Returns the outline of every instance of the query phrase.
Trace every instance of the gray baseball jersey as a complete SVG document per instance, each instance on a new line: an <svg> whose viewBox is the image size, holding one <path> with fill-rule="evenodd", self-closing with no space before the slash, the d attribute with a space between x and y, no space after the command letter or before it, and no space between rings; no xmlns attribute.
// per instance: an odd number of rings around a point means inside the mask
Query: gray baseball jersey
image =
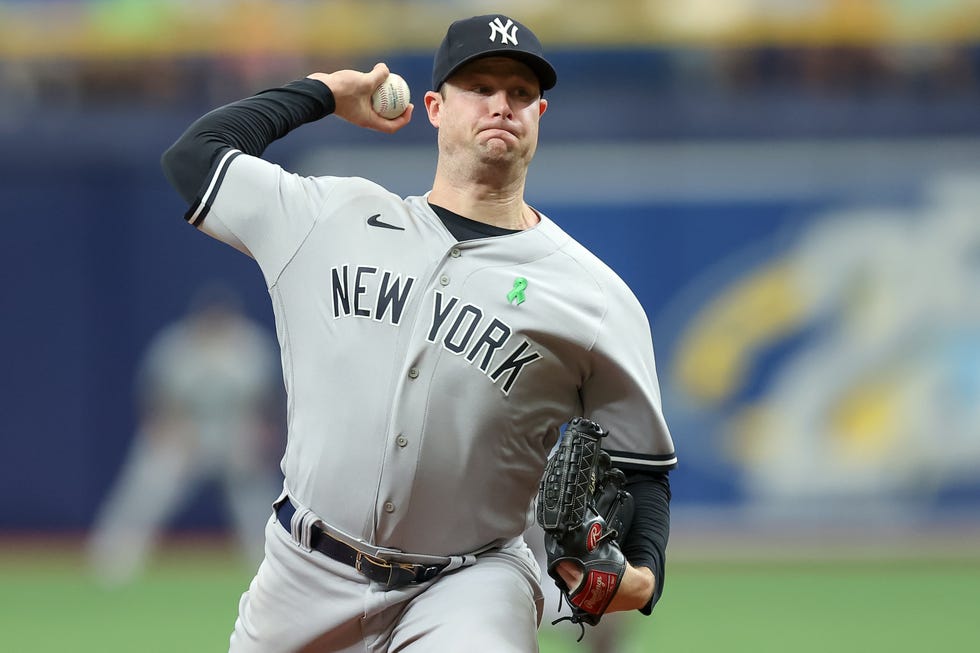
<svg viewBox="0 0 980 653"><path fill-rule="evenodd" d="M464 553L521 535L529 523L527 515L547 457L565 421L577 414L588 415L612 432L606 443L618 464L655 470L674 467L674 449L662 412L650 330L640 303L620 278L543 214L535 227L512 235L456 242L422 196L400 198L366 179L296 176L264 160L232 150L223 154L197 210L187 218L210 234L250 254L260 266L273 302L288 398L288 445L282 464L288 494L333 527L361 540L409 552L439 555Z"/></svg>

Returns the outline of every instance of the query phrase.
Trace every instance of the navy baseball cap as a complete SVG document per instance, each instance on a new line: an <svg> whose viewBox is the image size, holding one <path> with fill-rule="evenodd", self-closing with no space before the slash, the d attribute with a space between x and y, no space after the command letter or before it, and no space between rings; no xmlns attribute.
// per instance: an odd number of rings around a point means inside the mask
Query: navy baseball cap
<svg viewBox="0 0 980 653"><path fill-rule="evenodd" d="M479 58L491 56L509 57L527 64L538 77L542 91L550 89L556 85L557 76L553 66L544 58L541 43L531 30L517 21L502 15L489 14L455 21L450 26L434 58L432 78L433 89L438 90L445 81L462 66Z"/></svg>

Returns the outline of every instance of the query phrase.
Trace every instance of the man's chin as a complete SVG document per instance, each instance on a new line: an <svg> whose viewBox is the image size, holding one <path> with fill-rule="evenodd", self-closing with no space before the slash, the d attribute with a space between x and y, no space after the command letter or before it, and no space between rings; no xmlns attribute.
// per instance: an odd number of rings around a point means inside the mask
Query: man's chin
<svg viewBox="0 0 980 653"><path fill-rule="evenodd" d="M516 162L520 157L513 143L503 138L492 137L481 143L481 158L485 160L490 160L499 162L507 160Z"/></svg>

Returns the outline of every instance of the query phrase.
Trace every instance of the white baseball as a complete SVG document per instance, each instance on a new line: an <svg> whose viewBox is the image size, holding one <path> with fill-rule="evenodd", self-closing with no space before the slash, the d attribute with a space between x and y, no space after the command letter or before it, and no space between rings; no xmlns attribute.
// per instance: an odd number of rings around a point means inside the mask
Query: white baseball
<svg viewBox="0 0 980 653"><path fill-rule="evenodd" d="M405 80L398 74L391 73L385 80L374 92L372 96L372 106L377 113L387 119L393 119L403 114L407 108L410 101L410 90Z"/></svg>

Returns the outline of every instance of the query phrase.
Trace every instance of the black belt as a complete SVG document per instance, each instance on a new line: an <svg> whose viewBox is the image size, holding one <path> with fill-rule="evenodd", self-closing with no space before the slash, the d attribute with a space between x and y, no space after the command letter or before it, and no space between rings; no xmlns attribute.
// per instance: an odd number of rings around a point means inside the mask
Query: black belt
<svg viewBox="0 0 980 653"><path fill-rule="evenodd" d="M426 582L440 573L448 564L429 565L412 563L391 562L361 552L346 543L331 536L321 528L314 524L310 537L310 547L329 557L352 567L369 579L383 585L389 590L409 584ZM296 509L287 497L276 509L277 521L292 535L291 521Z"/></svg>

